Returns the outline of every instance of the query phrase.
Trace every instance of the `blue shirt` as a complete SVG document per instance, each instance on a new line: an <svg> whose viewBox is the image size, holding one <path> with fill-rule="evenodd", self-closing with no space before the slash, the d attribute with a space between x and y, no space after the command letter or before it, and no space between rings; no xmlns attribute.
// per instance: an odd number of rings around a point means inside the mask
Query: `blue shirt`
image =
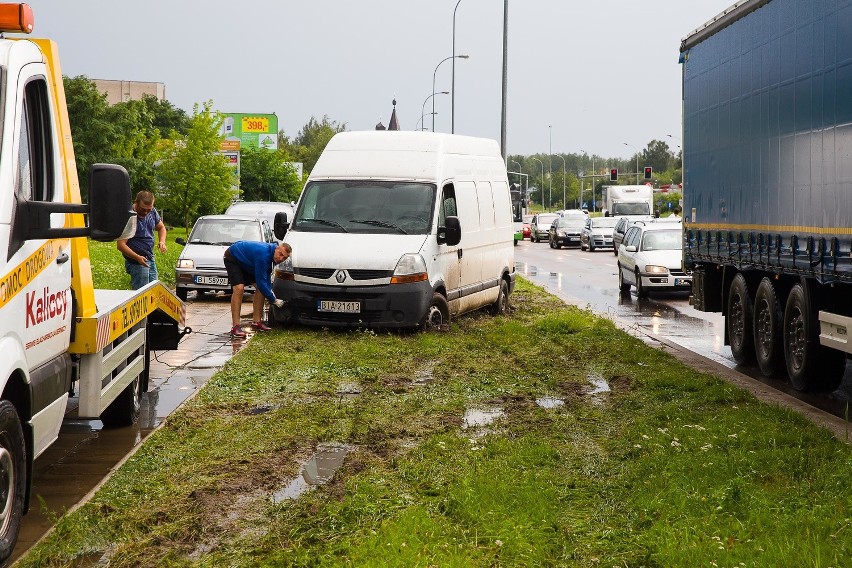
<svg viewBox="0 0 852 568"><path fill-rule="evenodd" d="M137 225L135 235L127 240L127 245L133 252L150 260L153 256L154 237L153 236L155 228L159 223L161 219L156 209L152 209L145 217L141 218L137 216Z"/></svg>
<svg viewBox="0 0 852 568"><path fill-rule="evenodd" d="M271 276L275 251L278 245L274 243L266 243L255 241L238 241L229 246L230 254L243 269L254 274L257 289L273 303L276 299L271 288Z"/></svg>

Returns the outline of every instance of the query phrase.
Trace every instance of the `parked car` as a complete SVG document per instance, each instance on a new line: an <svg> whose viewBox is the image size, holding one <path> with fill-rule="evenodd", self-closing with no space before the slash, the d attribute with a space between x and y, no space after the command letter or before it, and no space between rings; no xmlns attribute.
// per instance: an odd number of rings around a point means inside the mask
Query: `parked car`
<svg viewBox="0 0 852 568"><path fill-rule="evenodd" d="M236 216L250 218L257 218L266 220L270 228L274 229L274 219L277 213L282 212L287 213L288 223L293 220L294 204L281 202L263 201L236 201L225 212L226 215Z"/></svg>
<svg viewBox="0 0 852 568"><path fill-rule="evenodd" d="M523 215L523 233L522 237L525 239L530 239L531 235L530 224L532 217L531 215Z"/></svg>
<svg viewBox="0 0 852 568"><path fill-rule="evenodd" d="M613 247L613 230L619 219L610 217L595 217L586 219L585 223L580 236L580 244L581 248L593 252L598 248Z"/></svg>
<svg viewBox="0 0 852 568"><path fill-rule="evenodd" d="M580 246L580 234L585 223L585 217L576 215L567 215L569 216L559 217L553 221L548 233L549 244L551 248L560 248L563 246Z"/></svg>
<svg viewBox="0 0 852 568"><path fill-rule="evenodd" d="M650 290L691 290L692 274L682 269L682 256L683 246L682 225L678 223L651 223L635 222L627 231L624 242L619 246L617 263L619 288L622 293L629 292L631 285L635 286L639 298L647 297Z"/></svg>
<svg viewBox="0 0 852 568"><path fill-rule="evenodd" d="M543 239L548 237L549 229L554 220L560 217L555 213L541 213L533 216L533 217L530 223L530 239L534 242L539 242Z"/></svg>
<svg viewBox="0 0 852 568"><path fill-rule="evenodd" d="M618 256L618 251L619 245L623 242L626 231L634 222L653 223L658 219L652 215L638 215L640 216L620 217L613 230L613 249L614 255Z"/></svg>
<svg viewBox="0 0 852 568"><path fill-rule="evenodd" d="M210 215L200 217L194 225L187 239L178 238L174 240L185 247L178 258L176 269L176 295L182 300L186 300L189 290L196 290L198 294L208 291L231 291L224 265L223 255L226 248L238 240L251 240L270 243L278 243L266 219L246 218L229 215Z"/></svg>

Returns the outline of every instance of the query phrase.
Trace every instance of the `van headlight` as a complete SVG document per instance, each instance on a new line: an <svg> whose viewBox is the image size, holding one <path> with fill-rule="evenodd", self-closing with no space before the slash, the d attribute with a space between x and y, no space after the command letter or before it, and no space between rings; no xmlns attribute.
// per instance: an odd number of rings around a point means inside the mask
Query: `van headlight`
<svg viewBox="0 0 852 568"><path fill-rule="evenodd" d="M294 270L292 262L292 258L289 258L275 266L275 278L292 281L294 280Z"/></svg>
<svg viewBox="0 0 852 568"><path fill-rule="evenodd" d="M194 267L194 261L191 259L179 259L178 261L177 268L182 269L193 269Z"/></svg>
<svg viewBox="0 0 852 568"><path fill-rule="evenodd" d="M396 284L418 282L428 280L428 276L425 262L421 255L408 253L404 255L399 259L391 279L391 284Z"/></svg>

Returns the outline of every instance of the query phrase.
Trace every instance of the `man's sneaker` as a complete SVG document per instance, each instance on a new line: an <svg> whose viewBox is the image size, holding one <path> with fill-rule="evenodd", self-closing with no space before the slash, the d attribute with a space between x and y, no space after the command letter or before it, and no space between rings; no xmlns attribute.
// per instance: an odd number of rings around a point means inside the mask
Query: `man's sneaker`
<svg viewBox="0 0 852 568"><path fill-rule="evenodd" d="M246 334L242 329L240 325L235 325L231 330L231 336L235 338L246 338Z"/></svg>
<svg viewBox="0 0 852 568"><path fill-rule="evenodd" d="M271 331L273 329L262 322L252 322L251 327L253 330L261 332Z"/></svg>

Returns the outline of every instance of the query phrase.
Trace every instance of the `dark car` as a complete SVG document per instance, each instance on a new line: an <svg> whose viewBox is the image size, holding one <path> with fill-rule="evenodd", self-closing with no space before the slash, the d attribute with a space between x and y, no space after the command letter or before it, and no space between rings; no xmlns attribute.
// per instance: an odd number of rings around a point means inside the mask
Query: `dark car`
<svg viewBox="0 0 852 568"><path fill-rule="evenodd" d="M560 248L563 246L580 246L580 235L585 223L585 217L578 215L571 215L564 217L560 217L552 223L548 233L549 243L551 248Z"/></svg>

